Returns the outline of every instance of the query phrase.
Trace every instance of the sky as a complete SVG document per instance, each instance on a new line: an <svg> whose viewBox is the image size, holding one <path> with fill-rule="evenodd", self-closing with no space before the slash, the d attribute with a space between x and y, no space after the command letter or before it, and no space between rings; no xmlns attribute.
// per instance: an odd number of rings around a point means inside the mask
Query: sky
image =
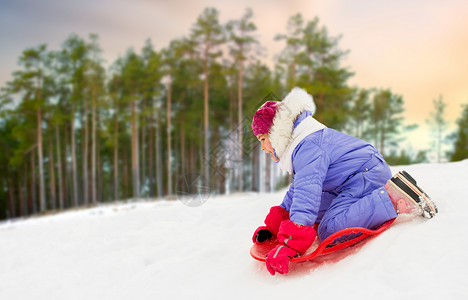
<svg viewBox="0 0 468 300"><path fill-rule="evenodd" d="M341 64L356 74L347 83L362 88L390 88L394 94L403 96L405 104L405 118L408 124L419 124L419 129L412 131L403 147L408 147L408 141L414 150L430 148L430 134L425 121L433 110L432 101L441 95L448 105L445 116L450 126L447 134L455 129L455 120L461 116L461 105L468 103L468 0L415 0L411 1L399 0L386 1L382 0L292 0L288 1L270 0L238 0L234 1L222 0L185 1L179 0L83 0L77 1L55 0L0 0L0 87L11 79L11 73L18 68L17 60L23 50L46 42L49 50L58 50L65 39L73 32L85 38L91 33L97 33L104 57L108 66L131 47L138 51L142 48L146 39L150 38L156 49L165 48L171 40L188 36L197 18L206 7L215 7L220 13L221 23L240 18L248 7L254 11L253 21L257 27L257 38L266 50L262 60L272 66L276 55L284 48L284 41L274 41L275 34L285 33L288 17L300 12L306 22L317 16L320 20L320 24L327 27L330 36L343 35L338 45L340 49L350 51Z"/></svg>

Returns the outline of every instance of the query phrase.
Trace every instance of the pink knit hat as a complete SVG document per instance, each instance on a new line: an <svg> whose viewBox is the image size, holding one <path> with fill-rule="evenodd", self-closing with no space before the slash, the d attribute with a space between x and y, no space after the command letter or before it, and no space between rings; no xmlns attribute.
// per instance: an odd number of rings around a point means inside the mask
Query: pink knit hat
<svg viewBox="0 0 468 300"><path fill-rule="evenodd" d="M252 124L252 129L255 136L266 133L270 133L270 129L273 123L273 120L278 109L278 104L281 102L275 101L267 101L257 110L254 116Z"/></svg>

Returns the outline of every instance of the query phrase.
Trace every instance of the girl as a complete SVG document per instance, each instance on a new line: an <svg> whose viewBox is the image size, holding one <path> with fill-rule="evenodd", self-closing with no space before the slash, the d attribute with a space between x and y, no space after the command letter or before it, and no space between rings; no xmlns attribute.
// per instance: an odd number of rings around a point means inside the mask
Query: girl
<svg viewBox="0 0 468 300"><path fill-rule="evenodd" d="M257 110L253 119L252 128L255 135L261 143L261 147L283 170L293 174L293 180L280 205L272 207L265 220L265 226L260 226L253 235L253 243L261 243L276 235L280 244L269 253L266 260L266 267L273 276L276 272L283 274L288 272L289 259L305 252L312 244L317 234L321 240L342 229L353 227L361 227L373 229L402 213L418 213L428 218L432 217L438 212L434 204L406 172L400 172L391 179L391 171L380 153L369 143L329 128L314 119L315 107L312 97L300 88L294 88L282 102L268 101ZM318 224L318 233L314 229L313 224Z"/></svg>

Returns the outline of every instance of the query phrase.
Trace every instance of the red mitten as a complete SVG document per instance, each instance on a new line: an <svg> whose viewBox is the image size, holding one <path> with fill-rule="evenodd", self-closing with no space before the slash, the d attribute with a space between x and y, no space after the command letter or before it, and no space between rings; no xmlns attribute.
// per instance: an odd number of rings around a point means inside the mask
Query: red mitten
<svg viewBox="0 0 468 300"><path fill-rule="evenodd" d="M289 213L285 209L280 206L272 206L270 211L265 220L266 226L261 226L257 228L252 238L254 243L261 243L269 239L278 233L279 228L282 221L289 220Z"/></svg>
<svg viewBox="0 0 468 300"><path fill-rule="evenodd" d="M313 227L296 224L289 220L282 222L277 235L278 241L283 244L277 246L268 253L266 260L266 266L269 272L273 275L277 272L281 274L288 273L289 269L288 266L290 258L297 256L299 254L303 254L312 244L316 237L316 232Z"/></svg>
<svg viewBox="0 0 468 300"><path fill-rule="evenodd" d="M271 275L275 275L275 271L281 274L285 274L289 272L289 262L290 258L297 256L297 252L294 250L284 245L278 245L267 254L266 261L266 266Z"/></svg>
<svg viewBox="0 0 468 300"><path fill-rule="evenodd" d="M306 226L294 223L289 220L281 223L277 236L279 242L284 244L302 254L311 246L314 241L316 237L316 232L312 226Z"/></svg>
<svg viewBox="0 0 468 300"><path fill-rule="evenodd" d="M264 222L269 230L275 235L277 234L279 229L282 222L286 220L289 220L289 212L284 209L283 207L279 206L272 206L271 209Z"/></svg>
<svg viewBox="0 0 468 300"><path fill-rule="evenodd" d="M273 237L273 235L269 229L265 226L261 226L257 228L252 238L253 243L258 243L256 244L262 243L268 240Z"/></svg>

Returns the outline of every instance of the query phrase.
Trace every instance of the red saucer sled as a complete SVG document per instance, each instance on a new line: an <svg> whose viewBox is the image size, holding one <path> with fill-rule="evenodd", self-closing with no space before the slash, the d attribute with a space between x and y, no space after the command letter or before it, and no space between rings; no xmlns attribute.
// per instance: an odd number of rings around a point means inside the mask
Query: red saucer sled
<svg viewBox="0 0 468 300"><path fill-rule="evenodd" d="M291 259L290 262L299 262L311 260L317 257L331 253L345 248L355 244L364 239L370 236L375 236L386 230L396 219L392 219L381 225L381 226L374 230L358 227L344 229L331 235L322 242L316 242L302 255ZM250 253L253 258L260 261L265 261L267 255L278 243L277 239L272 239L261 244L255 244L250 248ZM334 241L351 234L361 234L353 238L340 243Z"/></svg>

